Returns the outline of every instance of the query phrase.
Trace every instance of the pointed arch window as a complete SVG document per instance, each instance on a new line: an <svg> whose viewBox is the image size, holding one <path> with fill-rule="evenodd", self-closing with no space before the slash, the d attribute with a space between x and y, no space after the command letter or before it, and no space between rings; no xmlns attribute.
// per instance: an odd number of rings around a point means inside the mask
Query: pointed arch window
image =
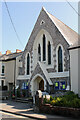
<svg viewBox="0 0 80 120"><path fill-rule="evenodd" d="M27 75L31 74L30 73L30 57L28 52L27 59Z"/></svg>
<svg viewBox="0 0 80 120"><path fill-rule="evenodd" d="M58 72L63 72L63 61L62 50L61 46L59 46L58 51Z"/></svg>
<svg viewBox="0 0 80 120"><path fill-rule="evenodd" d="M43 35L43 61L46 61L46 38L44 34Z"/></svg>
<svg viewBox="0 0 80 120"><path fill-rule="evenodd" d="M39 43L38 48L38 60L41 61L41 47Z"/></svg>
<svg viewBox="0 0 80 120"><path fill-rule="evenodd" d="M48 63L50 66L51 62L51 45L49 40L48 45Z"/></svg>

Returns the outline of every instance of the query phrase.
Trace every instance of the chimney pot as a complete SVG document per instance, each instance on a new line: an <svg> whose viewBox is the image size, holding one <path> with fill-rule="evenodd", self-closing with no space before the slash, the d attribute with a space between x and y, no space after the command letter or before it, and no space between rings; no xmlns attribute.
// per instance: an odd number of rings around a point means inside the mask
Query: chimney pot
<svg viewBox="0 0 80 120"><path fill-rule="evenodd" d="M18 49L17 50L16 48L16 53L18 53L22 51Z"/></svg>
<svg viewBox="0 0 80 120"><path fill-rule="evenodd" d="M10 54L11 52L12 51L8 50L6 51L6 55Z"/></svg>
<svg viewBox="0 0 80 120"><path fill-rule="evenodd" d="M0 57L2 54L2 52L0 52Z"/></svg>

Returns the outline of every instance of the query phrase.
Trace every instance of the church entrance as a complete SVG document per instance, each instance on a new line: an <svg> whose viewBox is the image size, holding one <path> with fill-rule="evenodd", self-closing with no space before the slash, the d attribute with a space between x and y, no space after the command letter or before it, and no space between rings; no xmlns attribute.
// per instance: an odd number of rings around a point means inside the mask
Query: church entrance
<svg viewBox="0 0 80 120"><path fill-rule="evenodd" d="M42 79L39 83L39 90L44 91L44 81Z"/></svg>
<svg viewBox="0 0 80 120"><path fill-rule="evenodd" d="M45 89L45 84L46 84L42 77L40 76L36 76L38 77L34 76L36 77L31 81L31 89L32 95L35 95L37 90L41 90L43 92Z"/></svg>

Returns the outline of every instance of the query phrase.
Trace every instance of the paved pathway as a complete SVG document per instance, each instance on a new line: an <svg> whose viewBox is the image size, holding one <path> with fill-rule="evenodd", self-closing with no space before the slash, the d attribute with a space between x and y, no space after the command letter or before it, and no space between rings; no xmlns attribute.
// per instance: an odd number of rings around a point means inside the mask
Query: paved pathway
<svg viewBox="0 0 80 120"><path fill-rule="evenodd" d="M11 114L11 113L2 112L1 110L0 113L1 116L0 116L0 120L2 120L2 117L4 119L5 118L5 120L7 119L9 120L10 118L17 118L17 120L23 119L22 118L24 118L24 120L25 120L25 118L26 118L27 120L34 120L34 119L31 119L27 117L24 117L19 115ZM37 120L35 119L35 120ZM13 119L14 120L14 119Z"/></svg>
<svg viewBox="0 0 80 120"><path fill-rule="evenodd" d="M65 120L63 119L68 120L73 120L73 119L65 117L53 115L42 114L38 114L33 112L33 108L31 104L26 103L22 103L8 100L4 100L3 103L0 103L0 110L2 110L4 112L10 113L14 113L16 115L22 115L24 117L28 117L32 119L36 119L36 120L40 119L44 120L44 119L48 120L46 119L51 120L55 120L56 118L60 120L61 117L61 120Z"/></svg>

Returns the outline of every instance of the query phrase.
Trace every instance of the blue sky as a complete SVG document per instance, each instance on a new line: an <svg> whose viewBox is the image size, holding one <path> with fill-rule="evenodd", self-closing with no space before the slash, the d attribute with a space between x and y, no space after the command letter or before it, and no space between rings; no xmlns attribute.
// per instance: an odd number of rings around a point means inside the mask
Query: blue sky
<svg viewBox="0 0 80 120"><path fill-rule="evenodd" d="M13 21L16 29L21 41L22 41L23 45L23 47L18 40L14 31L8 14L4 3L2 3L2 53L6 53L4 52L9 49L10 50L13 52L15 52L16 49L19 49L24 50L24 49L26 45L33 28L38 17L42 7L43 5L46 9L46 10L55 16L67 25L77 32L78 32L78 16L73 9L69 6L67 2L47 2L49 3L43 2L29 2L31 3L27 2L7 2L8 7ZM71 2L71 4L78 12L78 3L76 2Z"/></svg>

